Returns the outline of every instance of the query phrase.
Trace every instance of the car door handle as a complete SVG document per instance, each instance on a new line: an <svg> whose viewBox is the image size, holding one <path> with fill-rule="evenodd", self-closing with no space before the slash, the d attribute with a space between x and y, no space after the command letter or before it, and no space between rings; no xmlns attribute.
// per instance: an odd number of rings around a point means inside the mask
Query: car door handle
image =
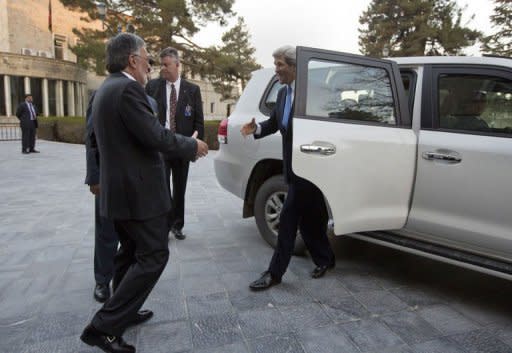
<svg viewBox="0 0 512 353"><path fill-rule="evenodd" d="M336 153L336 149L334 145L326 145L308 144L304 144L306 145L301 145L300 148L301 152L308 153L327 155L331 155Z"/></svg>
<svg viewBox="0 0 512 353"><path fill-rule="evenodd" d="M427 160L440 160L452 163L458 163L462 161L462 158L459 157L455 155L443 153L435 152L423 152L421 157Z"/></svg>

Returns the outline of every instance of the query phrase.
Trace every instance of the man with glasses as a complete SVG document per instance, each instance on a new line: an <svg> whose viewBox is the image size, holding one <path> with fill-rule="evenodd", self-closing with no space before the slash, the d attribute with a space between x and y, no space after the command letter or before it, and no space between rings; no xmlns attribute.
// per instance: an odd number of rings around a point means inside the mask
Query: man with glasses
<svg viewBox="0 0 512 353"><path fill-rule="evenodd" d="M163 128L154 116L143 87L147 81L147 74L150 69L149 60L144 41L133 33L120 33L107 43L106 62L109 76L95 93L91 111L91 116L100 159L100 215L113 220L115 229L119 237L120 245L114 260L113 293L82 333L81 340L106 352L123 353L135 353L135 348L124 341L122 335L128 326L145 322L154 314L147 310L140 312L141 308L164 269L169 256L168 241L167 214L171 207L167 192L164 168L160 153L173 153L187 160L195 160L206 155L208 151L208 146L194 135L190 137L181 136Z"/></svg>

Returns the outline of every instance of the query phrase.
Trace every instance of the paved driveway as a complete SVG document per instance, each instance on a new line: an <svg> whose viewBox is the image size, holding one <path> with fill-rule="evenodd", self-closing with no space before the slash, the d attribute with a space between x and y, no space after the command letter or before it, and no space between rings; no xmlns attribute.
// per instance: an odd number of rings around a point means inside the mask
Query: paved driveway
<svg viewBox="0 0 512 353"><path fill-rule="evenodd" d="M145 306L155 311L155 317L147 323L128 331L125 338L137 346L137 352L156 353L267 353L434 352L512 352L512 283L425 259L353 240L335 239L333 243L337 256L337 268L322 279L312 280L307 273L314 267L308 258L294 258L282 284L262 293L251 293L247 284L265 270L272 252L259 236L253 219L241 219L242 202L218 186L213 171L214 151L208 157L192 165L187 195L186 241L170 240L171 257L167 267ZM41 154L22 155L17 142L0 142L0 352L10 353L25 352L98 352L79 342L78 335L99 306L93 299L93 199L83 182L85 169L84 146L41 141L36 144Z"/></svg>

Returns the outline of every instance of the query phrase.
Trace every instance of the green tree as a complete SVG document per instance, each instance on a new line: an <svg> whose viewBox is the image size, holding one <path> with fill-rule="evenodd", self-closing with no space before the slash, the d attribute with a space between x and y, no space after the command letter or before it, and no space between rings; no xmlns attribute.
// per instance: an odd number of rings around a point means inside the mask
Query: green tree
<svg viewBox="0 0 512 353"><path fill-rule="evenodd" d="M222 39L223 45L219 47L211 47L209 56L214 58L208 70L210 73L208 77L214 86L215 91L221 95L222 99L234 99L238 98L238 84L244 89L253 71L262 67L254 59L255 48L250 45L250 35L247 29L243 18L239 17L236 25L231 29L223 34Z"/></svg>
<svg viewBox="0 0 512 353"><path fill-rule="evenodd" d="M464 9L459 7L454 0L373 0L358 20L362 26L359 30L360 34L359 39L360 51L365 55L380 57L384 54L391 56L453 55L461 55L463 48L473 45L481 35L480 31L473 30L462 24L462 14Z"/></svg>
<svg viewBox="0 0 512 353"><path fill-rule="evenodd" d="M105 30L80 29L76 27L73 32L78 36L78 44L71 49L78 57L79 64L88 69L95 69L98 74L105 74L104 53L106 40L120 30L126 30L135 29L138 35L145 39L149 53L156 55L163 47L172 46L179 50L185 70L184 75L191 74L198 74L203 77L213 75L221 75L222 71L213 69L217 67L216 60L224 57L209 48L203 48L193 42L191 38L203 28L207 23L215 22L224 27L227 23L227 19L234 15L232 7L235 0L102 0L108 9L104 20ZM82 20L87 22L96 21L100 18L95 0L60 0L67 8L83 12Z"/></svg>
<svg viewBox="0 0 512 353"><path fill-rule="evenodd" d="M504 56L512 56L512 3L508 0L494 0L494 12L490 17L492 26L495 31L494 33L483 38L482 51L489 54Z"/></svg>

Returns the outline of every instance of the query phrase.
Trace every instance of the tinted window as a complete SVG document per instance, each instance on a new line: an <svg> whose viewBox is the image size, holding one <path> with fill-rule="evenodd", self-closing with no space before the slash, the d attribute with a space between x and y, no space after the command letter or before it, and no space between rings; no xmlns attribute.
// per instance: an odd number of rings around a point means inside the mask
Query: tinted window
<svg viewBox="0 0 512 353"><path fill-rule="evenodd" d="M396 124L393 95L389 78L385 69L345 63L325 62L311 60L308 65L308 74L306 114L314 116L341 119L368 121L390 124Z"/></svg>
<svg viewBox="0 0 512 353"><path fill-rule="evenodd" d="M475 132L506 133L512 133L512 81L499 77L478 75L444 74L439 77L438 97L439 107L439 126L445 129Z"/></svg>
<svg viewBox="0 0 512 353"><path fill-rule="evenodd" d="M266 108L270 111L272 111L275 106L279 89L284 86L278 82L280 81L274 81L271 85L270 89L269 89L266 98L265 96L264 104Z"/></svg>

